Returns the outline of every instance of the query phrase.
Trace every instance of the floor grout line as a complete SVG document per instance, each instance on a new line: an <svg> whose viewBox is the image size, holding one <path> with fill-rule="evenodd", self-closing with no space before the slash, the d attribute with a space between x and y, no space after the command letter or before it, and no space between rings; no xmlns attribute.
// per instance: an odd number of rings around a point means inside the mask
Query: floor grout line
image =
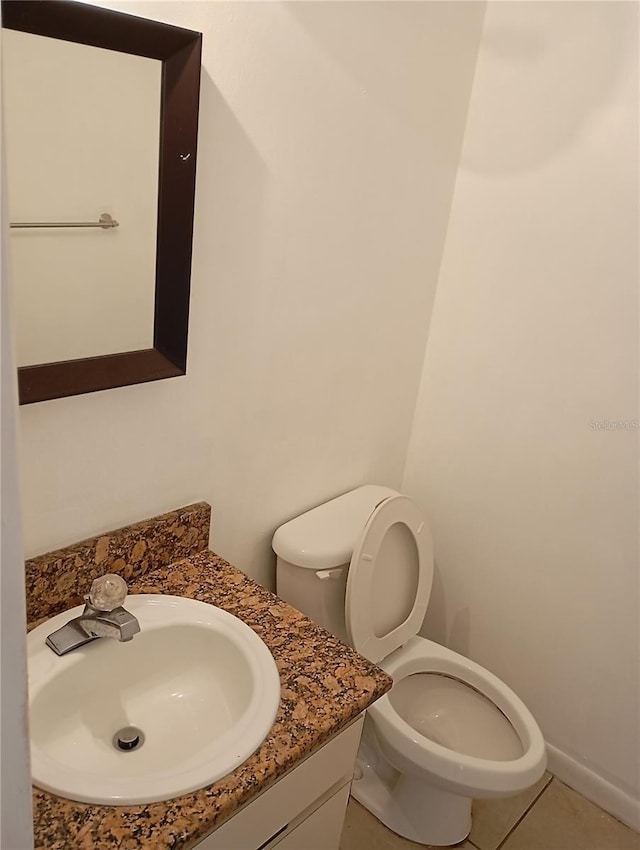
<svg viewBox="0 0 640 850"><path fill-rule="evenodd" d="M496 848L494 850L501 850L510 837L527 815L533 808L553 782L554 777L551 774L549 779L540 791L521 815Z"/></svg>
<svg viewBox="0 0 640 850"><path fill-rule="evenodd" d="M535 811L535 807L550 787L554 785L549 801L545 804L544 809L533 816L534 825L533 832L542 842L545 837L538 834L540 830L549 832L554 824L540 826L540 821L546 822L549 807L553 808L558 805L557 795L564 789L572 792L582 799L584 803L597 809L597 804L593 803L567 786L563 782L552 775L548 776L537 792L535 796L524 809L513 825L509 828L507 834L494 846L495 837L486 844L478 845L468 837L461 843L450 848L450 850L461 850L462 846L473 850L495 850L509 850L509 841L528 815ZM368 842L369 846L374 846L382 850L398 850L406 846L405 839L399 837L380 822L364 807L352 798L349 802L354 804L357 809L365 813L365 817L375 826L375 831L371 832L372 842ZM576 831L576 836L582 836L583 842L571 843L571 847L584 847L586 842L588 846L587 850L605 850L610 850L621 845L605 834L597 844L584 837L584 829ZM366 845L360 841L355 831L350 837L346 844L352 849L362 850ZM512 848L526 838L530 838L530 824L523 827L520 839L516 837L512 843ZM614 824L627 832L635 832L602 809L602 814L610 817ZM564 811L562 815L571 826L571 819L579 821L580 817L577 808L573 815ZM369 827L365 827L363 821L363 837L367 837ZM624 847L629 846L624 835L621 840ZM541 850L545 842L536 844L536 850ZM411 843L411 847L420 850L421 845ZM440 848L428 846L433 850L446 850L446 848ZM640 845L633 844L634 850L640 850ZM533 846L526 841L527 847ZM341 838L341 847L344 845ZM556 843L552 842L556 848ZM426 845L423 850L427 850Z"/></svg>

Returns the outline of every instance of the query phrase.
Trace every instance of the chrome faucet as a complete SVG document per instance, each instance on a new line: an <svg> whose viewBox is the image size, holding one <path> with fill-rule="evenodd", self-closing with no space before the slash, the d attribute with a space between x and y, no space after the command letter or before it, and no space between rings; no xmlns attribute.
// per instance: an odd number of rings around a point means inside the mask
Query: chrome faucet
<svg viewBox="0 0 640 850"><path fill-rule="evenodd" d="M138 619L122 606L127 594L127 585L119 575L107 574L93 581L89 594L84 596L85 607L82 613L51 634L46 639L46 643L59 657L98 638L105 637L114 638L122 642L131 640L140 630Z"/></svg>

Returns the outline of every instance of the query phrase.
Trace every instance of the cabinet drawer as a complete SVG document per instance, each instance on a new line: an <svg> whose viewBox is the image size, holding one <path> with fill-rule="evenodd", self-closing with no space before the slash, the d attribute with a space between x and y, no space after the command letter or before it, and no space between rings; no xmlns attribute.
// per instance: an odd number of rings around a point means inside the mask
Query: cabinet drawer
<svg viewBox="0 0 640 850"><path fill-rule="evenodd" d="M273 840L275 847L277 834L282 833L284 839L287 828L295 820L306 810L313 811L314 805L333 788L338 789L351 781L363 723L362 715L354 723L326 743L323 747L281 778L276 784L262 793L197 845L197 850L256 850Z"/></svg>
<svg viewBox="0 0 640 850"><path fill-rule="evenodd" d="M346 807L348 802L351 784L350 782L332 796L299 825L286 835L282 841L269 845L269 850L272 846L278 850L338 850L343 826Z"/></svg>

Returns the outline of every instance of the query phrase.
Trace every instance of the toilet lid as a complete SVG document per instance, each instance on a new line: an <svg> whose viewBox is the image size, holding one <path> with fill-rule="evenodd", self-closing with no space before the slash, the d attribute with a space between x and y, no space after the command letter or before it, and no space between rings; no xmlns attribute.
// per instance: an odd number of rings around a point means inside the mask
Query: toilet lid
<svg viewBox="0 0 640 850"><path fill-rule="evenodd" d="M433 577L433 550L431 534L427 522L416 504L406 496L398 495L388 498L379 504L368 519L363 532L354 549L348 572L345 605L345 617L349 641L355 650L376 664L419 632L427 609Z"/></svg>

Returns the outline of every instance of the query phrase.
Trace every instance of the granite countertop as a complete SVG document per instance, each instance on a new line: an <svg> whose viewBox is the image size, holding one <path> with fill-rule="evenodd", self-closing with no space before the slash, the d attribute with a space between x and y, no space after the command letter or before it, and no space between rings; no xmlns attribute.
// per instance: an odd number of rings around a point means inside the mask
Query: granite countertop
<svg viewBox="0 0 640 850"><path fill-rule="evenodd" d="M33 788L35 850L110 850L115 847L121 850L189 850L214 829L334 735L392 686L389 676L210 550L201 549L175 562L128 577L131 593L165 593L207 601L239 617L253 628L271 650L281 676L281 701L274 725L260 748L237 770L212 785L173 800L144 805L112 807L79 803ZM94 540L93 554L105 546L103 537ZM78 603L67 596L66 608ZM59 604L50 607L50 615ZM38 562L41 573L44 561Z"/></svg>

